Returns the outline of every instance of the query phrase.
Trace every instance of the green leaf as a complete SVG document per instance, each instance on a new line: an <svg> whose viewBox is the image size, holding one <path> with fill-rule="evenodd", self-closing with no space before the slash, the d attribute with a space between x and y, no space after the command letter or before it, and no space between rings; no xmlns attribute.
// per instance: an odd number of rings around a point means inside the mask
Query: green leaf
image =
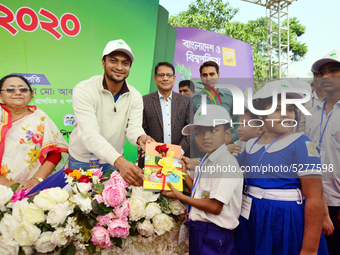
<svg viewBox="0 0 340 255"><path fill-rule="evenodd" d="M101 194L103 191L105 186L102 184L93 184L93 190L98 193Z"/></svg>
<svg viewBox="0 0 340 255"><path fill-rule="evenodd" d="M100 205L96 199L93 199L91 203L93 212L97 214L98 215L106 215L105 211L103 211L105 210L101 208Z"/></svg>
<svg viewBox="0 0 340 255"><path fill-rule="evenodd" d="M16 183L10 186L10 187L12 190L14 194L17 190L20 184L21 183Z"/></svg>
<svg viewBox="0 0 340 255"><path fill-rule="evenodd" d="M102 175L102 178L107 179L109 179L111 175L114 171L115 170L110 169L108 172Z"/></svg>
<svg viewBox="0 0 340 255"><path fill-rule="evenodd" d="M27 201L30 203L33 203L33 199L41 192L39 191L37 192L31 196L29 197Z"/></svg>
<svg viewBox="0 0 340 255"><path fill-rule="evenodd" d="M72 243L66 247L63 249L62 249L60 254L63 255L74 255L76 252L76 248L74 244Z"/></svg>
<svg viewBox="0 0 340 255"><path fill-rule="evenodd" d="M26 255L21 246L18 253L18 255Z"/></svg>
<svg viewBox="0 0 340 255"><path fill-rule="evenodd" d="M94 254L96 250L96 246L91 242L90 241L88 246L86 246L86 248L90 254Z"/></svg>
<svg viewBox="0 0 340 255"><path fill-rule="evenodd" d="M115 238L110 237L112 238L110 238L113 243L118 247L122 249L122 239L120 238L113 237Z"/></svg>
<svg viewBox="0 0 340 255"><path fill-rule="evenodd" d="M129 232L129 236L135 236L139 235L139 233L137 229L130 228Z"/></svg>
<svg viewBox="0 0 340 255"><path fill-rule="evenodd" d="M85 242L89 242L90 241L92 232L88 229L91 229L91 226L89 227L88 228L87 221L85 218L82 222L82 230L84 234L84 240Z"/></svg>

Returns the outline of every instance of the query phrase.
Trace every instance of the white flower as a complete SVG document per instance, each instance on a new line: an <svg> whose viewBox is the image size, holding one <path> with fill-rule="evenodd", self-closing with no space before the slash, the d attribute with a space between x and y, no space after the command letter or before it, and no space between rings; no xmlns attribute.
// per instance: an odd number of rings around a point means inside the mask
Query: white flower
<svg viewBox="0 0 340 255"><path fill-rule="evenodd" d="M151 219L155 216L161 213L162 213L161 209L159 205L160 204L154 203L149 203L146 208L145 211L145 218L147 219Z"/></svg>
<svg viewBox="0 0 340 255"><path fill-rule="evenodd" d="M75 242L74 245L75 243L76 250L86 250L86 246L90 245L88 244L84 244L80 242Z"/></svg>
<svg viewBox="0 0 340 255"><path fill-rule="evenodd" d="M42 233L39 238L36 242L35 244L35 248L38 252L45 253L49 252L55 249L56 246L57 245L51 242L52 233L51 231L47 231L47 232Z"/></svg>
<svg viewBox="0 0 340 255"><path fill-rule="evenodd" d="M14 228L14 239L22 246L29 246L33 244L38 238L41 232L41 230L33 224L25 222L23 222L19 224Z"/></svg>
<svg viewBox="0 0 340 255"><path fill-rule="evenodd" d="M68 201L66 201L66 202L55 205L48 213L46 222L52 226L53 227L55 227L64 222L67 216L73 212L70 209L69 211Z"/></svg>
<svg viewBox="0 0 340 255"><path fill-rule="evenodd" d="M180 201L177 199L173 201L174 209L174 211L172 213L175 215L180 215L185 212L186 208L184 204Z"/></svg>
<svg viewBox="0 0 340 255"><path fill-rule="evenodd" d="M21 222L19 222L11 215L7 213L6 213L2 219L0 223L0 232L4 238L9 239L13 239L13 229Z"/></svg>
<svg viewBox="0 0 340 255"><path fill-rule="evenodd" d="M11 239L3 238L5 237L0 237L0 247L1 255L17 255L19 252L19 244L15 241Z"/></svg>
<svg viewBox="0 0 340 255"><path fill-rule="evenodd" d="M20 201L15 202L12 209L12 214L16 220L21 222L23 221L24 211L26 207L27 207L29 203L27 202L28 198L26 198Z"/></svg>
<svg viewBox="0 0 340 255"><path fill-rule="evenodd" d="M62 203L66 201L69 197L69 194L67 190L63 190L59 187L54 187L56 188L52 188L41 191L40 195L41 194L47 195L51 198L57 203Z"/></svg>
<svg viewBox="0 0 340 255"><path fill-rule="evenodd" d="M22 246L22 249L25 253L25 255L31 255L33 252L33 247L31 246Z"/></svg>
<svg viewBox="0 0 340 255"><path fill-rule="evenodd" d="M146 236L151 236L154 232L154 228L150 221L151 220L144 220L144 222L143 223L139 222L138 221L137 228L138 232L143 235Z"/></svg>
<svg viewBox="0 0 340 255"><path fill-rule="evenodd" d="M0 207L1 207L7 203L13 196L14 193L13 193L12 189L7 187L3 185L0 185Z"/></svg>
<svg viewBox="0 0 340 255"><path fill-rule="evenodd" d="M145 200L145 202L155 202L158 198L160 194L161 193L158 193L156 194L151 191L145 191L144 192L143 187L133 187L132 189L132 193L131 197L133 198L137 198Z"/></svg>
<svg viewBox="0 0 340 255"><path fill-rule="evenodd" d="M65 245L67 242L67 237L64 231L64 228L57 228L53 233L51 237L51 242L56 245L60 247L61 246Z"/></svg>
<svg viewBox="0 0 340 255"><path fill-rule="evenodd" d="M45 221L45 217L44 212L41 208L32 203L28 204L30 205L27 205L24 211L24 213L23 220L25 221L33 224L38 223Z"/></svg>
<svg viewBox="0 0 340 255"><path fill-rule="evenodd" d="M145 201L136 197L131 197L131 198L127 200L129 200L130 208L130 214L129 216L132 221L136 221L144 217L145 213Z"/></svg>
<svg viewBox="0 0 340 255"><path fill-rule="evenodd" d="M56 202L47 194L42 192L42 194L37 194L39 195L35 196L33 200L34 204L41 208L41 209L45 211L47 210L51 210L56 204Z"/></svg>
<svg viewBox="0 0 340 255"><path fill-rule="evenodd" d="M83 182L79 183L75 183L72 189L77 195L80 192L86 194L86 192L90 191L92 188L92 187L91 183L86 183Z"/></svg>
<svg viewBox="0 0 340 255"><path fill-rule="evenodd" d="M67 220L67 224L64 230L66 236L72 236L78 233L79 233L80 227L80 226L76 224L76 217L68 217Z"/></svg>
<svg viewBox="0 0 340 255"><path fill-rule="evenodd" d="M92 210L91 199L88 197L84 198L80 193L78 193L71 197L71 201L78 205L83 212L88 213Z"/></svg>
<svg viewBox="0 0 340 255"><path fill-rule="evenodd" d="M100 178L97 176L92 176L92 183L95 184L99 184L100 182Z"/></svg>
<svg viewBox="0 0 340 255"><path fill-rule="evenodd" d="M174 225L173 220L171 217L166 214L162 213L162 214L157 215L152 219L154 228L156 233L159 235L161 235L165 233L166 231L170 231Z"/></svg>

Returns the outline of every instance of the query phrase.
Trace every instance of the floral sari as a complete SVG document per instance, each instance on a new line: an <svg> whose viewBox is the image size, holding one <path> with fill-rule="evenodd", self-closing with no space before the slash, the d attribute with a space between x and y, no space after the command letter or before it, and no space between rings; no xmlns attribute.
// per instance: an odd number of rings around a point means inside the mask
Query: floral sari
<svg viewBox="0 0 340 255"><path fill-rule="evenodd" d="M11 121L12 117L8 110L4 104L0 104L0 155L1 175L12 181L27 180L33 178L40 169L46 159L48 152L54 151L68 153L68 145L57 127L51 119L41 110L34 106L28 106L33 112L30 114L14 121Z"/></svg>

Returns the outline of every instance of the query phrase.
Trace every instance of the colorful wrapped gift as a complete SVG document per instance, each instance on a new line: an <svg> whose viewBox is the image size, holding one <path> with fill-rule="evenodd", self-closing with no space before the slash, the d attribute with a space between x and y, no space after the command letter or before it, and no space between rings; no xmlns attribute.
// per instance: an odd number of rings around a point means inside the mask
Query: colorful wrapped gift
<svg viewBox="0 0 340 255"><path fill-rule="evenodd" d="M169 186L165 183L169 182L177 189L180 191L183 191L183 178L182 165L178 163L180 161L179 157L181 156L181 146L177 145L167 144L153 142L146 144L145 160L144 173L145 179L143 185L144 190L157 191L170 190Z"/></svg>

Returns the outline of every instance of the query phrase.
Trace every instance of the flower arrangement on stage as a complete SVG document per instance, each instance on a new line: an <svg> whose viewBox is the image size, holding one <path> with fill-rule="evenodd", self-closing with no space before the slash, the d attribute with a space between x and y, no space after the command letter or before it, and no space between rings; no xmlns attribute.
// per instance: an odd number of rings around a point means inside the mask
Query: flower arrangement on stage
<svg viewBox="0 0 340 255"><path fill-rule="evenodd" d="M152 247L155 251L161 249L160 254L169 249L177 250L178 229L184 218L186 207L179 201L170 199L158 193L143 190L143 188L130 186L117 172L110 172L103 175L100 169L90 170L73 170L67 169L65 172L68 184L64 190L58 187L46 189L36 193L29 197L25 197L25 191L14 192L19 185L14 185L10 188L0 185L0 249L3 254L60 254L64 255L75 254L113 254L118 253L127 254L142 253ZM182 243L182 250L178 254L182 253L188 248Z"/></svg>

